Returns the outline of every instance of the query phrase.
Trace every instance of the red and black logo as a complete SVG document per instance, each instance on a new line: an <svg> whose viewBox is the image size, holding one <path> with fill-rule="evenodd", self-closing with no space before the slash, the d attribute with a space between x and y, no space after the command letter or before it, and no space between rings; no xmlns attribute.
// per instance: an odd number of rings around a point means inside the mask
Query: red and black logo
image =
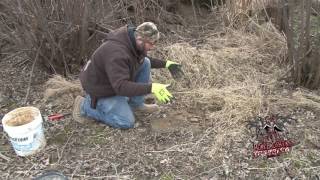
<svg viewBox="0 0 320 180"><path fill-rule="evenodd" d="M289 117L285 117L277 115L269 115L264 117L258 117L253 121L249 122L247 126L250 130L254 130L255 134L254 136L255 138L253 144L253 157L256 158L260 156L265 156L268 158L278 156L285 152L288 152L293 145L294 147L294 142L290 139L288 139L289 131L285 128L285 124L290 124L297 121L294 119Z"/></svg>

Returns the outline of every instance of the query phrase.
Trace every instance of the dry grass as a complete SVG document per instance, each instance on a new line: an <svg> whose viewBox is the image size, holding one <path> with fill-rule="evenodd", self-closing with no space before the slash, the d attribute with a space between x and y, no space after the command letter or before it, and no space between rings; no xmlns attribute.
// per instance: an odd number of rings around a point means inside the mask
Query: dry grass
<svg viewBox="0 0 320 180"><path fill-rule="evenodd" d="M61 95L65 93L69 93L80 94L82 93L82 89L79 80L71 81L66 80L66 79L59 75L55 75L47 81L45 85L46 89L44 96L45 100L47 100L49 98L57 98Z"/></svg>
<svg viewBox="0 0 320 180"><path fill-rule="evenodd" d="M50 103L54 106L58 106L58 108L62 109L66 109L72 107L74 99L77 95L84 95L84 93L80 84L80 80L73 80L75 81L68 80L59 75L55 75L45 83L45 91L43 95L44 96L43 101L42 101L44 105Z"/></svg>

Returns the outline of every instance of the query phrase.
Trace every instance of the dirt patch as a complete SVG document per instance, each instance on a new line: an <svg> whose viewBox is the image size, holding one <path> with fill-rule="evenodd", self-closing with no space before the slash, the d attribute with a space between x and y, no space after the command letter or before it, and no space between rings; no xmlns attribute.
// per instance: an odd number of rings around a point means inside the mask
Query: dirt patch
<svg viewBox="0 0 320 180"><path fill-rule="evenodd" d="M188 129L190 131L195 133L200 131L199 123L200 121L200 117L196 117L193 115L187 112L182 110L183 111L175 112L169 112L162 117L159 118L155 118L150 121L150 123L152 131L157 132L164 132L168 133L169 132L180 131L184 129Z"/></svg>

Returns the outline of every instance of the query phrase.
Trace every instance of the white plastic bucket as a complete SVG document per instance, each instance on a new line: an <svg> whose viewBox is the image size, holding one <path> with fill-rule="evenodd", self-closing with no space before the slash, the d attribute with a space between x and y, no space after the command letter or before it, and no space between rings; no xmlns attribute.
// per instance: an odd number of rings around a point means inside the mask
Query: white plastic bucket
<svg viewBox="0 0 320 180"><path fill-rule="evenodd" d="M4 131L8 134L11 143L17 155L24 156L31 155L39 151L46 145L46 141L44 135L42 124L43 120L40 112L38 108L32 107L21 107L9 112L3 117L2 122Z"/></svg>

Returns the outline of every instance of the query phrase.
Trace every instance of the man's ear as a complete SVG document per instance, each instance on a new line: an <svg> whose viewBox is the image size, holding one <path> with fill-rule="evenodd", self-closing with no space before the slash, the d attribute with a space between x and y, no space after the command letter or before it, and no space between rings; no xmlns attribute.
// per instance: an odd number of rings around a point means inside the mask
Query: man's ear
<svg viewBox="0 0 320 180"><path fill-rule="evenodd" d="M136 38L138 40L143 41L143 38L141 36L137 35Z"/></svg>
<svg viewBox="0 0 320 180"><path fill-rule="evenodd" d="M144 39L140 36L137 36L136 39L136 43L140 45L141 44L142 44Z"/></svg>

